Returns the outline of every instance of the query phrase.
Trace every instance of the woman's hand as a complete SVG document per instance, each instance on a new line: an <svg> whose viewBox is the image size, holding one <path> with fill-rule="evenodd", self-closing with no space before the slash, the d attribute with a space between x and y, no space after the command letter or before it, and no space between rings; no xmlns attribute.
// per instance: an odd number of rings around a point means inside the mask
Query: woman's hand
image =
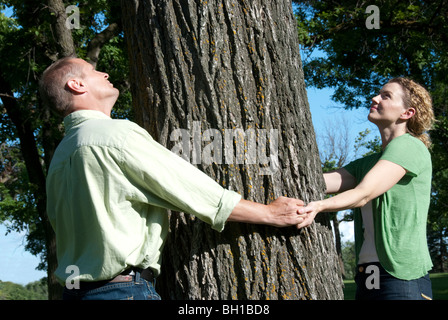
<svg viewBox="0 0 448 320"><path fill-rule="evenodd" d="M315 201L310 203L304 207L299 209L299 214L303 217L303 221L297 225L298 229L309 226L313 221L316 215L323 210L323 202L321 201Z"/></svg>

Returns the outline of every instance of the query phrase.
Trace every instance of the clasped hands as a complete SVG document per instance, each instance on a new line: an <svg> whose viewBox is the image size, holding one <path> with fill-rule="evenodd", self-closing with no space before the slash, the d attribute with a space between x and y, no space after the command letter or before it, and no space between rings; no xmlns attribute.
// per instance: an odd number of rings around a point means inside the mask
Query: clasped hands
<svg viewBox="0 0 448 320"><path fill-rule="evenodd" d="M310 202L307 206L304 206L304 202L301 200L292 198L284 197L278 197L275 201L271 202L268 206L272 215L274 223L271 223L272 225L280 227L291 226L295 226L299 229L310 225L319 211L319 201L314 202Z"/></svg>

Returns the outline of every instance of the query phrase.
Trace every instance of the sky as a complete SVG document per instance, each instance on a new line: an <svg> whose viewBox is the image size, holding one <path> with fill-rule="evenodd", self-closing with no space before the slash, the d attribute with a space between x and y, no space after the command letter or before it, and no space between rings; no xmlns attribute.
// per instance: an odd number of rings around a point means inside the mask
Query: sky
<svg viewBox="0 0 448 320"><path fill-rule="evenodd" d="M34 270L39 263L39 259L28 252L24 250L25 233L11 233L5 236L6 228L4 225L0 225L0 280L5 282L9 281L23 285L25 285L31 282L36 281L46 276L46 272Z"/></svg>
<svg viewBox="0 0 448 320"><path fill-rule="evenodd" d="M325 130L329 123L338 123L339 119L344 119L350 124L349 131L350 141L353 141L352 145L354 145L355 139L359 132L369 129L371 132L368 138L373 139L377 132L376 127L367 120L368 109L344 110L341 105L338 105L331 100L333 89L323 89L307 88L307 92L314 129L317 137ZM354 227L353 222L341 222L339 226L342 239L342 242L350 241L354 241ZM356 160L355 155L352 150L351 154L352 160ZM337 216L341 219L341 213Z"/></svg>

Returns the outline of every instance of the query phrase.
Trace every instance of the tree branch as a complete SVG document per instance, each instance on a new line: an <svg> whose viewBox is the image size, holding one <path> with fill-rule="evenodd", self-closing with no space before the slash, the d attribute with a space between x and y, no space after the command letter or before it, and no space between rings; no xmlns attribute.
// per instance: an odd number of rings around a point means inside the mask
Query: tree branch
<svg viewBox="0 0 448 320"><path fill-rule="evenodd" d="M88 46L87 58L91 64L95 67L98 61L98 59L101 49L104 45L106 43L115 36L117 35L120 30L118 23L111 23L106 29L96 35L90 42Z"/></svg>
<svg viewBox="0 0 448 320"><path fill-rule="evenodd" d="M30 182L42 189L45 190L45 176L41 164L32 126L30 122L21 111L16 99L9 96L13 96L10 84L6 81L0 71L0 90L3 103L9 117L16 127L18 137L20 138L21 150L26 166Z"/></svg>

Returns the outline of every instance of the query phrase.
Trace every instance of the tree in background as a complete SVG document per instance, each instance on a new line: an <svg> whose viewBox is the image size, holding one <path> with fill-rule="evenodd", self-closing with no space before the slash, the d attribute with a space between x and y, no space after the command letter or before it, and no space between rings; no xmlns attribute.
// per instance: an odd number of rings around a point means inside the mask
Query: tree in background
<svg viewBox="0 0 448 320"><path fill-rule="evenodd" d="M353 138L350 134L350 124L347 118L343 116L333 118L325 122L323 130L317 134L317 139L322 169L324 173L339 169L343 167L352 161L370 154L381 151L381 141L377 135L373 140L368 140L370 132L369 128L359 133L357 137ZM345 210L340 212L325 213L331 220L334 232L336 249L340 265L341 273L343 279L353 279L353 274L352 269L356 267L350 253L352 249L350 244L346 244L342 243L340 228L340 223L353 221L353 210Z"/></svg>
<svg viewBox="0 0 448 320"><path fill-rule="evenodd" d="M316 50L324 52L325 56L304 59L304 71L307 85L319 88L331 88L335 90L332 98L349 109L370 106L370 100L388 79L398 76L408 77L426 86L432 95L435 115L438 121L431 133L433 144L431 150L433 165L433 188L428 227L428 240L434 264L434 270L446 270L447 259L448 209L447 181L448 175L448 127L446 98L448 90L448 59L446 53L448 49L448 7L444 0L432 1L405 1L385 0L375 2L375 11L367 10L369 2L341 1L307 1L294 1L298 23L299 36L303 46L310 54Z"/></svg>
<svg viewBox="0 0 448 320"><path fill-rule="evenodd" d="M48 285L44 278L40 280L30 283L24 286L10 282L2 282L0 279L0 301L3 300L48 300Z"/></svg>
<svg viewBox="0 0 448 320"><path fill-rule="evenodd" d="M216 1L197 1L123 0L123 22L129 49L131 83L136 120L149 131L154 138L169 148L178 148L180 133L187 138L182 155L225 187L240 192L244 198L267 204L282 195L301 198L307 201L323 197L323 181L304 83L295 21L290 0ZM215 232L210 227L188 215L177 213L170 216L171 231L164 252L159 292L166 298L179 299L342 299L341 280L328 216L322 215L321 221L302 231L241 224L228 224L222 233ZM226 137L226 130L243 130L245 135L232 138L229 144L219 142ZM199 159L214 146L214 159L209 163ZM246 149L240 163L234 150L242 146ZM251 141L262 148L251 156ZM267 131L275 135L262 137ZM255 163L247 160L254 156ZM255 134L250 141L250 131Z"/></svg>

